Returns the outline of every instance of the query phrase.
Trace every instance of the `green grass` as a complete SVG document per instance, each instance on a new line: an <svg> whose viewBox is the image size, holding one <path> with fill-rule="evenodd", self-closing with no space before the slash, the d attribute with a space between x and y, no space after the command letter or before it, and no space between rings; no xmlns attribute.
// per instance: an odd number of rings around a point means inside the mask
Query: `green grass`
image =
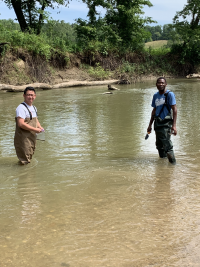
<svg viewBox="0 0 200 267"><path fill-rule="evenodd" d="M165 44L166 46L168 41L166 40L157 40L159 41L154 41L145 43L145 48L153 47L151 48L155 49L160 48L164 46Z"/></svg>
<svg viewBox="0 0 200 267"><path fill-rule="evenodd" d="M110 75L110 72L108 70L104 70L103 67L100 66L100 63L96 63L96 66L94 67L89 67L88 71L89 75L97 80L101 80L108 79Z"/></svg>

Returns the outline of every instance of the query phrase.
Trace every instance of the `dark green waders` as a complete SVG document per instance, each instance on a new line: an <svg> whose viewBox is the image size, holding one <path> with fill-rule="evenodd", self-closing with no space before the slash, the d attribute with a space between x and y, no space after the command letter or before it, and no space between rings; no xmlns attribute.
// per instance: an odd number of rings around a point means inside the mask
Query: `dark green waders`
<svg viewBox="0 0 200 267"><path fill-rule="evenodd" d="M167 157L170 163L175 164L176 162L176 161L173 149L173 145L171 139L171 134L170 136L172 124L172 120L171 116L165 116L167 117L163 120L159 118L161 117L156 117L154 123L154 128L156 135L156 147L161 158Z"/></svg>

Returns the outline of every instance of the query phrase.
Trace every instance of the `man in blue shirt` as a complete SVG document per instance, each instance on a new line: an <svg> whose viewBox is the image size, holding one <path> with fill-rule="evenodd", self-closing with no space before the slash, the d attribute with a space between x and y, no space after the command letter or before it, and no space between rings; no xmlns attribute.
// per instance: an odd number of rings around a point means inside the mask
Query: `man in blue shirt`
<svg viewBox="0 0 200 267"><path fill-rule="evenodd" d="M156 135L156 147L161 158L168 157L169 162L176 165L176 160L174 155L173 146L171 139L171 134L177 135L176 122L177 116L177 112L176 101L174 93L166 89L167 83L165 77L161 77L157 79L156 85L159 92L154 94L152 102L152 106L153 108L149 125L146 132L150 133L152 129L152 125L154 121L154 128ZM171 114L172 109L173 118Z"/></svg>

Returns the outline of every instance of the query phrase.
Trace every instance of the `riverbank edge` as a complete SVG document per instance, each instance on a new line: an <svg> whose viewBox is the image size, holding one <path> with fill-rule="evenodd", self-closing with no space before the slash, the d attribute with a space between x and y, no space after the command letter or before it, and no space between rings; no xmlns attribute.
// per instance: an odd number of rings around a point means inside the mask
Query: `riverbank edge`
<svg viewBox="0 0 200 267"><path fill-rule="evenodd" d="M65 82L51 85L46 83L33 83L21 85L17 86L17 85L4 84L0 84L0 91L13 92L23 92L27 86L33 87L37 90L48 90L57 89L74 87L93 86L98 86L112 84L123 84L121 80L113 79L108 79L110 80L98 81L90 81L88 80L84 81L80 81L72 80ZM158 77L151 75L149 76L139 77L141 78L136 81L138 82L142 82L146 80L156 80ZM183 78L185 77L169 76L165 76L166 79L174 79Z"/></svg>

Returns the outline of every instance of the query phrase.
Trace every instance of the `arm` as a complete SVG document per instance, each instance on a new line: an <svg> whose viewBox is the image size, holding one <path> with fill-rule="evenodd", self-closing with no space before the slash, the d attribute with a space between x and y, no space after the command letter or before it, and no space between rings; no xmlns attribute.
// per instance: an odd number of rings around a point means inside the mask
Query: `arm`
<svg viewBox="0 0 200 267"><path fill-rule="evenodd" d="M44 129L40 124L39 120L37 118L37 128L40 128L41 130L45 130Z"/></svg>
<svg viewBox="0 0 200 267"><path fill-rule="evenodd" d="M151 117L148 128L147 127L147 132L150 133L152 129L152 125L154 120L154 117L156 112L156 108L153 108L151 115Z"/></svg>
<svg viewBox="0 0 200 267"><path fill-rule="evenodd" d="M41 132L41 128L36 128L31 126L30 125L25 123L23 118L19 117L17 117L17 125L21 128L25 130L32 131L36 133L40 133ZM38 125L41 127L40 124Z"/></svg>
<svg viewBox="0 0 200 267"><path fill-rule="evenodd" d="M174 135L177 135L176 123L177 117L177 109L176 105L172 105L171 107L173 112L173 122L171 130L172 130Z"/></svg>

